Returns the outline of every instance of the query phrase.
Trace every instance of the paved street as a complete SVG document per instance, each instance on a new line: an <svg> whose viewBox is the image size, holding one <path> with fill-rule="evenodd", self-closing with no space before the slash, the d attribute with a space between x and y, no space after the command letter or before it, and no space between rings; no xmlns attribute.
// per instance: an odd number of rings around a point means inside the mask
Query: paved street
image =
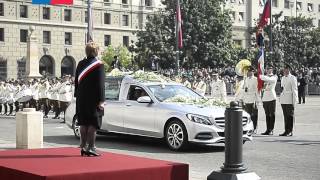
<svg viewBox="0 0 320 180"><path fill-rule="evenodd" d="M294 133L294 137L279 137L278 134L283 132L283 123L281 107L277 103L277 109L276 122L274 136L265 136L255 135L253 142L247 142L244 147L244 161L249 170L255 172L265 180L320 180L320 129L320 97L307 97L307 104L297 105L296 112L296 120ZM195 180L206 179L206 176L213 170L218 170L224 161L224 149L222 145L212 146L197 146L193 145L190 149L184 152L173 152L168 150L164 142L160 140L127 136L110 135L108 136L98 136L97 146L102 150L126 154L187 163L190 165L190 179ZM58 123L62 120L44 119L44 139L46 147L77 146L79 140L74 137L72 131L64 124ZM1 123L0 138L0 149L11 149L15 148L15 121L14 117L6 117L2 116L0 119ZM259 110L260 115L258 125L258 133L265 131L264 112L260 105Z"/></svg>

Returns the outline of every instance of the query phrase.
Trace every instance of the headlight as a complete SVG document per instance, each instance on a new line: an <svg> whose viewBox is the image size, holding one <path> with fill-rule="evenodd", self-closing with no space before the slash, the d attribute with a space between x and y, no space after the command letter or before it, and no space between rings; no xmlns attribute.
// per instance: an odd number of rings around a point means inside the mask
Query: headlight
<svg viewBox="0 0 320 180"><path fill-rule="evenodd" d="M188 119L194 122L207 125L212 125L211 121L210 121L209 117L198 115L192 114L188 114L186 115Z"/></svg>

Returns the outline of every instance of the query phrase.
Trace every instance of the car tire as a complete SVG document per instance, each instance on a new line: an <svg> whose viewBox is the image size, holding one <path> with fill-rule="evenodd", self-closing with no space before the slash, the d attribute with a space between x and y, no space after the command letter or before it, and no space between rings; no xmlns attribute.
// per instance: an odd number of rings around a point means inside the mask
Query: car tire
<svg viewBox="0 0 320 180"><path fill-rule="evenodd" d="M76 138L80 138L80 126L78 125L78 121L77 116L74 116L72 123L72 127L74 134Z"/></svg>
<svg viewBox="0 0 320 180"><path fill-rule="evenodd" d="M176 120L169 122L170 123L166 126L165 133L165 140L168 146L171 150L177 151L182 150L186 148L188 143L188 136L187 131L184 125L181 121L177 120Z"/></svg>

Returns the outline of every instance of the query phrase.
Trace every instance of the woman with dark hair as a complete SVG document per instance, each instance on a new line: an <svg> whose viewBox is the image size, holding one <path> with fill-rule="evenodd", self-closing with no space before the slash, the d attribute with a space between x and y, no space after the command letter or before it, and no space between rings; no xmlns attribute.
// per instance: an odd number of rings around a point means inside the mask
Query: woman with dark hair
<svg viewBox="0 0 320 180"><path fill-rule="evenodd" d="M102 117L104 113L105 91L104 83L105 81L105 71L103 63L97 59L99 49L97 44L93 42L89 42L86 46L85 50L87 57L81 61L79 63L76 70L75 83L76 110L78 121L79 126L80 124L80 132L81 136L80 141L81 155L94 156L99 156L100 154L96 152L95 146L96 130L100 129L102 121Z"/></svg>

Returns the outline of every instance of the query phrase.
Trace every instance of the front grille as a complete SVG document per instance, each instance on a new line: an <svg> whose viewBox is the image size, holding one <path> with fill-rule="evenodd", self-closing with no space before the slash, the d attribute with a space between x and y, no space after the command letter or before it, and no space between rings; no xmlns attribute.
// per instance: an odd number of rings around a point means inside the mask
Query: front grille
<svg viewBox="0 0 320 180"><path fill-rule="evenodd" d="M218 135L222 137L225 137L225 133L223 132L218 132ZM247 131L243 131L243 135L247 134Z"/></svg>
<svg viewBox="0 0 320 180"><path fill-rule="evenodd" d="M225 118L223 117L217 117L219 118L215 118L215 124L220 127L223 128L225 127ZM242 120L242 125L245 126L248 122L248 118L247 117L243 117Z"/></svg>

